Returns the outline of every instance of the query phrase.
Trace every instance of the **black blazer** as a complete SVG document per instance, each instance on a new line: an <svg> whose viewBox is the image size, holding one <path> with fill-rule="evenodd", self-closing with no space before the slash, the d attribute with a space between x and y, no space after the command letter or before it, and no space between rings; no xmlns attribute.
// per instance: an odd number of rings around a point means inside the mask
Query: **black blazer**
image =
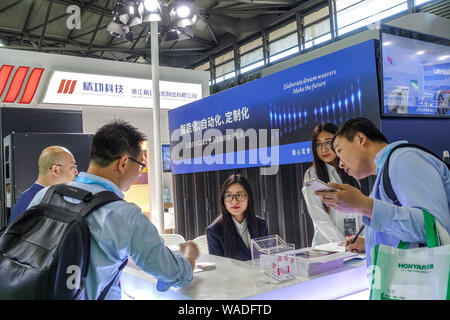
<svg viewBox="0 0 450 320"><path fill-rule="evenodd" d="M212 223L211 225L207 227L206 231L209 253L210 254L224 257L223 228L223 221L220 220ZM251 260L251 251L245 244L241 237L239 235L239 250L236 256L232 257L231 258L243 261ZM263 218L256 216L258 225L262 236L268 236L268 229L266 221ZM255 238L258 236L251 233L255 232L250 232L250 228L249 230L251 238Z"/></svg>

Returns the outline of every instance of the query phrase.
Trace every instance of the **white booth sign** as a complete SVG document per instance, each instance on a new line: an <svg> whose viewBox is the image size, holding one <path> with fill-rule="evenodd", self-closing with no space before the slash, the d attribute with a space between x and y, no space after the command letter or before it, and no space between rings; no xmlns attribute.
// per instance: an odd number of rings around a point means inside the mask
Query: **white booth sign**
<svg viewBox="0 0 450 320"><path fill-rule="evenodd" d="M81 105L115 106L122 107L132 107L153 108L152 80L143 79L111 76L55 71L52 75L42 103L51 103ZM172 109L202 98L202 88L201 84L160 81L160 107L164 109Z"/></svg>

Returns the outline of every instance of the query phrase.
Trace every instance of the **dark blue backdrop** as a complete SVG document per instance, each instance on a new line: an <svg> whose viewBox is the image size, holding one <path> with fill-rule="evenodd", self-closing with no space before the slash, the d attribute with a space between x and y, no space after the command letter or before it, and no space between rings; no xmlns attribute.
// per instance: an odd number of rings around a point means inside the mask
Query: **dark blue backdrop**
<svg viewBox="0 0 450 320"><path fill-rule="evenodd" d="M426 147L441 157L444 150L450 151L450 119L416 118L381 118L381 125L382 131L390 143L401 140L407 140L411 143L422 145Z"/></svg>

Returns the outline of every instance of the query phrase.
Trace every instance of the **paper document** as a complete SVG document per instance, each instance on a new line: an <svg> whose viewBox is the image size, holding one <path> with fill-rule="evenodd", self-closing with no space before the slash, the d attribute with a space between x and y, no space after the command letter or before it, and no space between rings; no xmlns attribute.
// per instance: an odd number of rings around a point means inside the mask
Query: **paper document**
<svg viewBox="0 0 450 320"><path fill-rule="evenodd" d="M316 246L315 249L321 250L334 251L341 252L345 252L345 244L342 242L330 242L332 243L328 243Z"/></svg>
<svg viewBox="0 0 450 320"><path fill-rule="evenodd" d="M216 269L216 264L212 262L199 262L195 264L195 268L193 272L196 273L204 271L207 271Z"/></svg>

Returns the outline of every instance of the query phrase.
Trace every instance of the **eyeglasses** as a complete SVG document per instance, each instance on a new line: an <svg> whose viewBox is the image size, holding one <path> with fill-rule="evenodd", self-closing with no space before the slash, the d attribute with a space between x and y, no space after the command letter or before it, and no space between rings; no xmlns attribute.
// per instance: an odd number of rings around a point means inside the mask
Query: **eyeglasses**
<svg viewBox="0 0 450 320"><path fill-rule="evenodd" d="M77 165L73 165L71 168L74 170L72 171L77 171L78 166ZM54 164L49 168L51 169L53 165L60 166L61 167L65 165L61 164Z"/></svg>
<svg viewBox="0 0 450 320"><path fill-rule="evenodd" d="M243 201L247 198L247 194L245 193L239 193L235 194L227 193L224 196L224 201L229 202L233 201L233 197L234 198L239 202L241 202Z"/></svg>
<svg viewBox="0 0 450 320"><path fill-rule="evenodd" d="M331 148L332 143L331 141L327 141L323 143L317 143L316 146L317 149L321 149L324 145L325 146L329 149Z"/></svg>
<svg viewBox="0 0 450 320"><path fill-rule="evenodd" d="M138 161L137 160L133 158L128 156L128 160L129 159L134 162L140 165L140 169L138 169L142 172L146 167L146 164L143 163Z"/></svg>
<svg viewBox="0 0 450 320"><path fill-rule="evenodd" d="M140 165L139 171L141 172L146 168L146 164L143 163L138 161L134 158L129 156L127 156L129 160L130 160ZM123 157L118 157L115 159L120 159Z"/></svg>

